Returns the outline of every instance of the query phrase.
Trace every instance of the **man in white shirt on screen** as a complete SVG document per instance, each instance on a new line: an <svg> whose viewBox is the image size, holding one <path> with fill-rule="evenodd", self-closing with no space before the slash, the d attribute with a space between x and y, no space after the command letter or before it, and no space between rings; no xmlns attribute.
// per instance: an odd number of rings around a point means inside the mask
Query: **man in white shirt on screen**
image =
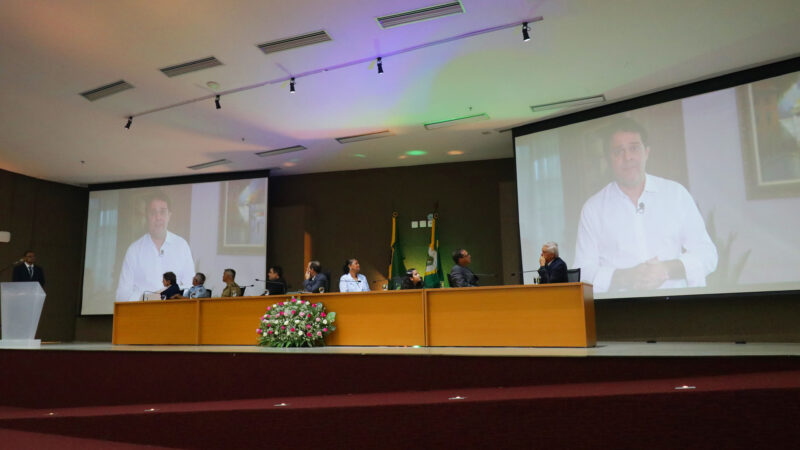
<svg viewBox="0 0 800 450"><path fill-rule="evenodd" d="M167 230L171 214L171 204L169 198L162 191L156 191L147 201L146 214L148 232L131 244L127 250L121 270L116 296L116 301L132 301L141 300L146 293L163 290L162 278L164 272L170 271L175 273L179 286L187 286L191 284L194 273L194 263L188 243L181 237Z"/></svg>
<svg viewBox="0 0 800 450"><path fill-rule="evenodd" d="M624 117L611 126L605 143L606 154L616 179L584 203L581 214L577 237L575 267L581 267L581 280L594 284L594 292L621 291L642 291L660 288L705 287L705 278L717 268L717 251L706 230L702 216L689 192L677 182L647 174L645 168L650 151L645 130L633 120Z"/></svg>

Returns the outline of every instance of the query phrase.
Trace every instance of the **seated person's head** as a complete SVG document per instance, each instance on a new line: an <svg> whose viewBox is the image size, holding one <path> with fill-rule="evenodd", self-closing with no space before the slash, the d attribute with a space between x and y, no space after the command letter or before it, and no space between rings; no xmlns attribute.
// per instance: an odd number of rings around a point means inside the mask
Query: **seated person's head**
<svg viewBox="0 0 800 450"><path fill-rule="evenodd" d="M409 268L406 274L406 279L408 279L412 284L416 285L422 281L422 278L418 271L414 268Z"/></svg>
<svg viewBox="0 0 800 450"><path fill-rule="evenodd" d="M471 255L464 249L459 248L455 250L452 254L453 261L458 265L465 266L469 265L471 262Z"/></svg>
<svg viewBox="0 0 800 450"><path fill-rule="evenodd" d="M343 274L353 273L357 273L356 274L360 272L360 266L359 262L357 258L351 258L345 261L343 268Z"/></svg>
<svg viewBox="0 0 800 450"><path fill-rule="evenodd" d="M542 245L542 252L541 256L545 259L546 264L554 260L558 255L558 244L554 242L550 241Z"/></svg>
<svg viewBox="0 0 800 450"><path fill-rule="evenodd" d="M235 279L236 273L235 269L230 268L224 269L222 281L226 283L233 283Z"/></svg>
<svg viewBox="0 0 800 450"><path fill-rule="evenodd" d="M205 275L202 273L198 272L193 278L193 285L196 286L203 286L206 279Z"/></svg>
<svg viewBox="0 0 800 450"><path fill-rule="evenodd" d="M177 285L176 275L172 272L167 272L163 274L163 283L165 287L171 286L173 285Z"/></svg>
<svg viewBox="0 0 800 450"><path fill-rule="evenodd" d="M321 273L322 268L320 262L318 261L310 261L308 265L308 269L312 276L315 276Z"/></svg>
<svg viewBox="0 0 800 450"><path fill-rule="evenodd" d="M268 270L268 280L273 281L277 281L283 278L282 267L277 265L273 265L275 266L270 266Z"/></svg>

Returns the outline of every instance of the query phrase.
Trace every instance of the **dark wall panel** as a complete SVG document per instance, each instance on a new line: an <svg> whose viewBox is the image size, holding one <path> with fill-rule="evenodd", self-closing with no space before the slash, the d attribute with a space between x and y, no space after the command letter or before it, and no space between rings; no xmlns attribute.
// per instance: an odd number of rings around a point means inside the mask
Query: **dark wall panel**
<svg viewBox="0 0 800 450"><path fill-rule="evenodd" d="M12 232L11 243L0 245L0 262L3 266L21 257L26 250L34 250L37 255L37 262L45 271L47 297L43 308L37 338L50 341L73 341L75 329L75 319L79 311L81 289L86 215L88 204L88 193L86 189L57 183L49 182L0 170L0 230ZM0 281L11 281L11 269L0 274Z"/></svg>

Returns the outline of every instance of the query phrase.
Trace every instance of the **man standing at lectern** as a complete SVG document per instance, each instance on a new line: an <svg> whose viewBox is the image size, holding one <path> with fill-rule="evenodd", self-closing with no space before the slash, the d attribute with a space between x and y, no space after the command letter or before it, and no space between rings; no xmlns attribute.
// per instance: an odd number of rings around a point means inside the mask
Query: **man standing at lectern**
<svg viewBox="0 0 800 450"><path fill-rule="evenodd" d="M13 270L12 281L17 282L38 281L43 288L45 284L45 276L42 268L34 264L36 260L35 252L29 250L25 252L25 254L21 261L22 263L15 266Z"/></svg>
<svg viewBox="0 0 800 450"><path fill-rule="evenodd" d="M163 272L174 272L179 286L190 286L195 271L191 251L187 242L181 237L167 230L171 214L171 202L164 192L159 190L150 195L146 204L146 215L148 232L130 245L126 253L120 274L116 297L116 301L133 301L140 300L145 292L163 290Z"/></svg>

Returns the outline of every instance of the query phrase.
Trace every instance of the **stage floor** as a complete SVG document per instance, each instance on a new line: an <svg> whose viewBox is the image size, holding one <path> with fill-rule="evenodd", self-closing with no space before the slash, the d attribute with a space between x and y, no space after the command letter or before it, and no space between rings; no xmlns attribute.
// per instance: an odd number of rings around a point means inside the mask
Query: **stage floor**
<svg viewBox="0 0 800 450"><path fill-rule="evenodd" d="M277 354L297 353L303 354L384 355L433 355L485 357L489 356L508 357L669 357L683 356L687 357L764 356L800 356L800 343L751 343L741 344L721 342L659 342L655 343L635 342L598 342L597 347L589 348L472 347L349 347L337 346L306 348L276 348L252 346L204 346L182 345L113 345L109 343L77 343L43 343L38 350L59 351L167 352L234 353L254 353Z"/></svg>

